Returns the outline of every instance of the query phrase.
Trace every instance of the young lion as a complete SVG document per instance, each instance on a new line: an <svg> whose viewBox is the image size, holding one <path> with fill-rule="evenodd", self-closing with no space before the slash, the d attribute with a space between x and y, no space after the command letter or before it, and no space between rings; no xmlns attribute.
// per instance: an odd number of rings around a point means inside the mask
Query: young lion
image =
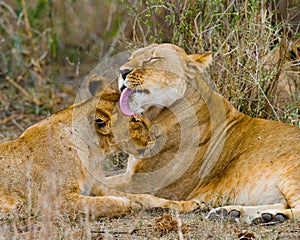
<svg viewBox="0 0 300 240"><path fill-rule="evenodd" d="M153 207L172 208L181 211L189 211L197 208L197 202L193 201L187 202L181 202L171 201L144 194L141 199L139 195L122 193L107 187L101 182L105 177L101 168L101 163L106 153L118 150L114 143L111 130L111 115L120 96L115 82L103 92L98 93L51 116L27 129L20 137L15 140L0 144L0 210L6 212L16 208L20 205L25 204L29 210L35 213L49 212L49 209L57 209L69 212L84 212L89 211L94 217L109 216L116 216L143 207L148 208Z"/></svg>
<svg viewBox="0 0 300 240"><path fill-rule="evenodd" d="M120 69L119 88L122 92L120 99L120 108L124 114L129 116L142 115L150 119L156 130L153 141L142 150L138 149L141 157L132 164L131 173L121 177L122 183L117 179L112 183L118 190L138 193L147 192L159 197L176 200L190 200L195 199L201 202L220 202L231 201L234 205L213 209L209 214L207 218L221 217L232 218L237 221L241 219L247 223L258 222L281 222L285 220L294 218L300 220L300 129L274 121L252 118L239 112L223 97L214 91L204 79L202 70L211 63L211 55L187 54L177 46L169 44L157 44L134 51L128 61Z"/></svg>

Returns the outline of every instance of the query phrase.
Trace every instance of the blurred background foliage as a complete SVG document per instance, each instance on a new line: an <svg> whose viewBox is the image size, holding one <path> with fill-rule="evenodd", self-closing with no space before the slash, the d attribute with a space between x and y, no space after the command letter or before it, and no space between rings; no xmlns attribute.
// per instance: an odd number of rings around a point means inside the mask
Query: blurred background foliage
<svg viewBox="0 0 300 240"><path fill-rule="evenodd" d="M0 0L0 140L13 138L34 122L73 103L78 86L86 75L102 60L124 50L132 49L154 43L169 42L180 46L190 53L209 51L213 52L214 62L209 71L209 76L217 91L224 95L239 110L252 116L278 120L299 126L300 102L299 96L300 80L299 60L300 50L300 13L299 0L245 0L212 0L206 1L176 0L41 0Z"/></svg>

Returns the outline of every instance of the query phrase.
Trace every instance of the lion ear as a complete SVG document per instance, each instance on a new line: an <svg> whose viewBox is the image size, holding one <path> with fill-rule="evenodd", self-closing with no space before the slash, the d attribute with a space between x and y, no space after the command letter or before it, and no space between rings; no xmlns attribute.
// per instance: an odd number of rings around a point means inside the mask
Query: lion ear
<svg viewBox="0 0 300 240"><path fill-rule="evenodd" d="M204 69L211 65L212 61L212 54L210 53L204 53L200 54L192 54L188 55L189 58L195 61L200 64L203 69Z"/></svg>

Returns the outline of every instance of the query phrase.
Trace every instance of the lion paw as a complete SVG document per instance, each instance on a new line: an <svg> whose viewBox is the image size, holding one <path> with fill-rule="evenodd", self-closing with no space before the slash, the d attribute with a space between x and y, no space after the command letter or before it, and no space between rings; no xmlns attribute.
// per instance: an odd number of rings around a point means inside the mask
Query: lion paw
<svg viewBox="0 0 300 240"><path fill-rule="evenodd" d="M252 224L256 224L254 225L261 224L272 224L281 223L285 222L288 219L284 214L280 213L275 213L277 214L271 213L262 213L260 217L257 218L252 220Z"/></svg>
<svg viewBox="0 0 300 240"><path fill-rule="evenodd" d="M170 200L165 202L161 205L159 206L166 209L170 209L178 211L180 213L185 213L189 212L194 211L201 208L201 204L200 202L196 200L178 201L174 201Z"/></svg>
<svg viewBox="0 0 300 240"><path fill-rule="evenodd" d="M195 200L190 200L188 201L179 201L178 206L179 204L179 212L183 213L188 212L194 211L200 208L201 207L201 203L199 201Z"/></svg>
<svg viewBox="0 0 300 240"><path fill-rule="evenodd" d="M207 220L221 220L223 219L232 220L236 222L239 222L240 220L241 213L240 211L236 209L228 210L224 207L220 207L218 208L212 209L205 218Z"/></svg>
<svg viewBox="0 0 300 240"><path fill-rule="evenodd" d="M221 219L238 222L243 221L249 224L257 225L258 224L271 224L282 223L288 219L288 217L284 214L277 210L271 210L259 211L261 210L254 208L256 207L240 207L238 206L235 208L231 206L227 206L229 207L222 207L216 208L211 210L205 218L207 220L221 220Z"/></svg>

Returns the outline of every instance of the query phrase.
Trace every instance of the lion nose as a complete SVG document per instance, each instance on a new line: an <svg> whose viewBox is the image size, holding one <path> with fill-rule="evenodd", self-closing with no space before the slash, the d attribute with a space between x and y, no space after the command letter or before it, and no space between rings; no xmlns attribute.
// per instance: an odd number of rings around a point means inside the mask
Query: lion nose
<svg viewBox="0 0 300 240"><path fill-rule="evenodd" d="M122 77L123 80L125 80L127 76L133 69L125 68L127 69L120 69L120 73Z"/></svg>

